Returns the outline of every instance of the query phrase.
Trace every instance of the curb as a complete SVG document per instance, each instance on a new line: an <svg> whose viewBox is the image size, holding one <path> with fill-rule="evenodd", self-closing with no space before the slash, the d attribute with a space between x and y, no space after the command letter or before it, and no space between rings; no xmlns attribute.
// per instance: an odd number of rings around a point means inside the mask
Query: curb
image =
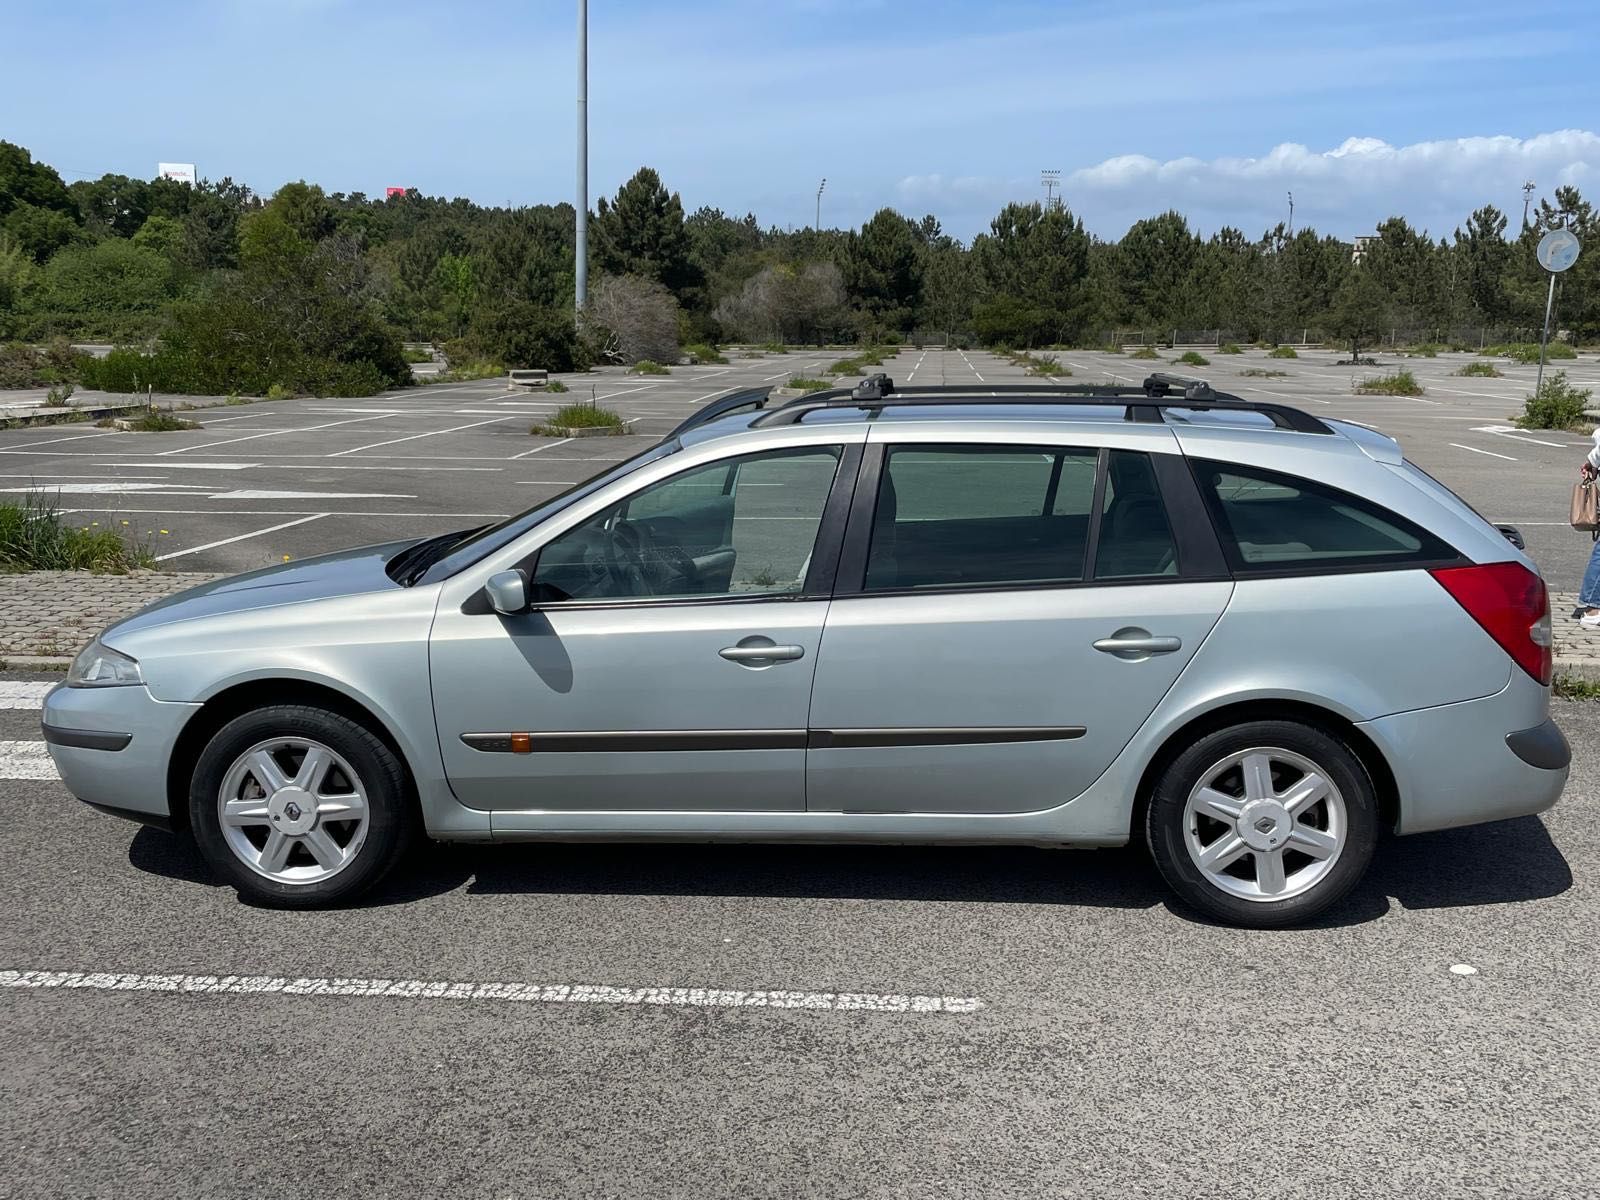
<svg viewBox="0 0 1600 1200"><path fill-rule="evenodd" d="M51 656L18 655L0 657L0 670L36 669L41 670L66 670L72 662L74 656Z"/></svg>
<svg viewBox="0 0 1600 1200"><path fill-rule="evenodd" d="M1557 657L1554 661L1554 678L1558 681L1565 679L1590 683L1600 683L1600 660Z"/></svg>

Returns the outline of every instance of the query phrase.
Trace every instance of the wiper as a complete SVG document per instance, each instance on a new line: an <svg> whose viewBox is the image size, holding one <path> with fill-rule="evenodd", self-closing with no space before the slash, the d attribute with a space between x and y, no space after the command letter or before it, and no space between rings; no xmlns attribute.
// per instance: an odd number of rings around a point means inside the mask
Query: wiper
<svg viewBox="0 0 1600 1200"><path fill-rule="evenodd" d="M447 554L459 544L480 530L482 526L460 531L454 531L417 544L408 550L403 572L398 580L403 586L412 586L436 562Z"/></svg>

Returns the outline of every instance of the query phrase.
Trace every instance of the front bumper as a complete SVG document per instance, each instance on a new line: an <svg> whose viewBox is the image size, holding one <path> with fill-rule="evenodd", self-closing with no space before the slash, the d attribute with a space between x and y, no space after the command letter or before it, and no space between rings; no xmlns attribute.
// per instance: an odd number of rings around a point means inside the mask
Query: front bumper
<svg viewBox="0 0 1600 1200"><path fill-rule="evenodd" d="M1517 669L1504 690L1480 699L1392 715L1359 725L1383 751L1398 784L1400 811L1397 832L1405 834L1462 826L1540 813L1556 804L1570 769L1570 754L1564 738L1548 716L1548 692Z"/></svg>
<svg viewBox="0 0 1600 1200"><path fill-rule="evenodd" d="M43 703L42 724L47 748L68 791L94 807L158 825L168 826L171 820L167 792L167 773L172 751L181 730L200 704L158 702L143 685L75 689L62 683L48 693Z"/></svg>

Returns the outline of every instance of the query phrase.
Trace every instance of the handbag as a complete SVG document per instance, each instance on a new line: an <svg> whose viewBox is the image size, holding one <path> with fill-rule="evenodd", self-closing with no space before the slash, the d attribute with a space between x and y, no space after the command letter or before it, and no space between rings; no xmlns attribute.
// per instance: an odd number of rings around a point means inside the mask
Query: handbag
<svg viewBox="0 0 1600 1200"><path fill-rule="evenodd" d="M1573 485L1570 512L1570 524L1574 529L1583 531L1600 532L1600 481L1585 479Z"/></svg>

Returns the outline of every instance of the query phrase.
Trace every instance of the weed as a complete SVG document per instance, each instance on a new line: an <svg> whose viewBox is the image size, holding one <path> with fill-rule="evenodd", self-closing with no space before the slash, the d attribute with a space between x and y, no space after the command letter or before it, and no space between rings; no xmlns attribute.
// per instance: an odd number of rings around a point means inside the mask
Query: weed
<svg viewBox="0 0 1600 1200"><path fill-rule="evenodd" d="M768 342L761 345L757 348L766 353L773 354L786 354L789 352L787 347L783 344L778 342Z"/></svg>
<svg viewBox="0 0 1600 1200"><path fill-rule="evenodd" d="M1424 390L1410 370L1399 370L1389 375L1368 377L1358 382L1354 389L1358 394L1373 395L1421 396Z"/></svg>
<svg viewBox="0 0 1600 1200"><path fill-rule="evenodd" d="M1175 361L1186 365L1197 366L1209 366L1211 361L1196 351L1191 350L1184 353L1178 357Z"/></svg>
<svg viewBox="0 0 1600 1200"><path fill-rule="evenodd" d="M548 393L565 393L569 391L568 386L559 380L549 380L543 390Z"/></svg>
<svg viewBox="0 0 1600 1200"><path fill-rule="evenodd" d="M279 383L271 384L263 397L267 400L281 400L294 398L296 394L293 390Z"/></svg>
<svg viewBox="0 0 1600 1200"><path fill-rule="evenodd" d="M427 350L405 347L402 351L403 358L409 364L419 364L433 362L433 355Z"/></svg>
<svg viewBox="0 0 1600 1200"><path fill-rule="evenodd" d="M1591 389L1580 389L1569 384L1565 371L1554 371L1545 377L1537 392L1526 398L1523 414L1515 420L1520 427L1533 429L1568 429L1581 421L1592 394Z"/></svg>
<svg viewBox="0 0 1600 1200"><path fill-rule="evenodd" d="M690 344L684 348L686 354L699 364L725 364L729 361L713 345L703 344Z"/></svg>
<svg viewBox="0 0 1600 1200"><path fill-rule="evenodd" d="M1298 359L1298 352L1291 346L1281 345L1275 347L1268 352L1268 357L1279 359Z"/></svg>
<svg viewBox="0 0 1600 1200"><path fill-rule="evenodd" d="M791 376L787 382L786 387L808 393L830 389L834 386L831 381L818 378L799 376Z"/></svg>
<svg viewBox="0 0 1600 1200"><path fill-rule="evenodd" d="M223 403L228 406L236 406L245 405L251 402L240 395L236 390L227 394Z"/></svg>
<svg viewBox="0 0 1600 1200"><path fill-rule="evenodd" d="M506 374L504 366L496 362L476 360L465 360L457 364L452 364L447 369L418 381L429 384L468 382L499 377Z"/></svg>
<svg viewBox="0 0 1600 1200"><path fill-rule="evenodd" d="M666 375L670 374L670 368L652 360L645 359L637 361L629 370L630 374L654 376Z"/></svg>
<svg viewBox="0 0 1600 1200"><path fill-rule="evenodd" d="M1558 675L1554 681L1554 695L1559 699L1589 701L1600 700L1600 682L1567 675Z"/></svg>
<svg viewBox="0 0 1600 1200"><path fill-rule="evenodd" d="M0 501L0 570L16 572L35 570L86 570L105 573L123 573L136 567L150 568L156 564L148 546L93 523L81 527L65 524L54 499L30 493L22 501Z"/></svg>
<svg viewBox="0 0 1600 1200"><path fill-rule="evenodd" d="M1221 354L1237 355L1243 353L1242 349L1237 344L1230 342L1220 344L1217 352Z"/></svg>
<svg viewBox="0 0 1600 1200"><path fill-rule="evenodd" d="M544 423L533 426L530 432L540 436L561 436L559 431L582 428L603 428L622 429L624 420L616 413L593 404L573 403L561 407Z"/></svg>
<svg viewBox="0 0 1600 1200"><path fill-rule="evenodd" d="M1497 378L1504 378L1503 373L1491 363L1485 362L1474 362L1465 365L1452 373L1457 376L1468 377Z"/></svg>
<svg viewBox="0 0 1600 1200"><path fill-rule="evenodd" d="M50 406L72 406L72 397L75 391L75 385L68 383L53 386L48 390L45 403Z"/></svg>
<svg viewBox="0 0 1600 1200"><path fill-rule="evenodd" d="M1147 361L1154 360L1159 360L1160 356L1151 348L1147 346L1142 346L1128 354L1128 358Z"/></svg>
<svg viewBox="0 0 1600 1200"><path fill-rule="evenodd" d="M1239 372L1240 377L1267 378L1282 378L1287 377L1289 373L1281 370L1260 368L1247 368Z"/></svg>
<svg viewBox="0 0 1600 1200"><path fill-rule="evenodd" d="M203 428L197 423L177 416L169 409L152 407L136 418L128 419L125 423L125 427L135 432L166 432Z"/></svg>
<svg viewBox="0 0 1600 1200"><path fill-rule="evenodd" d="M1512 343L1488 346L1479 352L1482 357L1504 357L1523 364L1536 364L1539 360L1539 343ZM1576 351L1565 342L1554 341L1546 344L1545 355L1546 361L1571 360L1577 358Z"/></svg>

